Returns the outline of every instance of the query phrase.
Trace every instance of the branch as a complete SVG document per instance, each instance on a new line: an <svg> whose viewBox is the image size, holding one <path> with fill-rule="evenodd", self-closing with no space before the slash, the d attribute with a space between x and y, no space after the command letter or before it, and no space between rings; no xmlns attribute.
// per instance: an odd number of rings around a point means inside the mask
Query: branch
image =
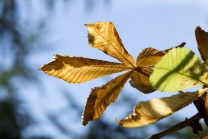
<svg viewBox="0 0 208 139"><path fill-rule="evenodd" d="M202 118L200 114L201 113L197 113L197 114L191 117L190 119L186 119L186 120L175 125L162 131L147 138L145 139L159 139L171 133L181 129L185 127L190 126L190 122L191 123L197 119L201 119Z"/></svg>

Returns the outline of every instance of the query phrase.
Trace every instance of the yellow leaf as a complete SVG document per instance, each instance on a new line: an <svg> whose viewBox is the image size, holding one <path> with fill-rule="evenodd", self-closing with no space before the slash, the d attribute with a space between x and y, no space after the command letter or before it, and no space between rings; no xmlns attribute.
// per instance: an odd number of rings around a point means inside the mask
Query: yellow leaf
<svg viewBox="0 0 208 139"><path fill-rule="evenodd" d="M95 120L101 117L101 116L109 104L114 102L117 98L124 85L129 78L132 73L132 71L130 71L126 73L117 77L101 87L97 87L93 88L88 98L85 108L83 112L83 118L82 122L84 126L85 125L91 120Z"/></svg>
<svg viewBox="0 0 208 139"><path fill-rule="evenodd" d="M208 32L206 32L203 30L202 30L200 26L197 26L195 30L195 34L197 43L198 45L198 49L204 62L205 62L207 66L208 64Z"/></svg>
<svg viewBox="0 0 208 139"><path fill-rule="evenodd" d="M179 93L170 97L161 98L157 98L144 102L140 102L134 107L133 111L129 116L125 118L120 121L116 120L117 124L118 124L123 127L132 128L145 126L155 122L163 118L168 116L177 111L188 105L192 102L198 97L202 95L204 92L208 90L208 88L203 88L205 89L201 89L195 92L193 92Z"/></svg>
<svg viewBox="0 0 208 139"><path fill-rule="evenodd" d="M129 54L128 53L124 47L120 38L117 32L115 27L114 27L113 23L109 22L97 22L93 24L85 24L88 30L88 37L89 43L92 47L97 48L101 50L105 53L117 59L123 63L125 65L131 68L135 67L135 65L133 57Z"/></svg>
<svg viewBox="0 0 208 139"><path fill-rule="evenodd" d="M120 72L126 70L130 69L129 68L122 64L118 63L110 62L99 60L86 58L78 57L63 56L59 55L55 54L57 55L54 55L53 61L45 65L44 65L39 69L41 70L48 74L62 79L70 83L79 83L94 79L100 77L114 73Z"/></svg>

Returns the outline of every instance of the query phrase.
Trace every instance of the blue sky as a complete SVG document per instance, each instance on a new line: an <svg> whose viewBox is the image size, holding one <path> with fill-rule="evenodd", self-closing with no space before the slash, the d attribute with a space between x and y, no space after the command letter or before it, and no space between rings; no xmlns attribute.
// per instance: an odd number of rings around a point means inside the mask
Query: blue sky
<svg viewBox="0 0 208 139"><path fill-rule="evenodd" d="M208 31L208 1L204 0L195 1L193 0L171 0L167 1L163 0L154 1L148 0L143 1L135 0L112 0L111 4L104 6L103 2L96 2L93 10L87 13L84 9L84 5L83 1L72 1L71 5L68 7L59 3L54 13L50 17L49 27L50 32L45 41L51 45L51 50L44 53L38 54L30 59L35 64L36 68L52 60L53 54L57 54L73 56L79 56L117 62L117 60L105 54L97 49L92 48L88 45L87 30L84 24L93 23L99 21L108 21L113 22L119 34L126 49L135 59L142 50L146 47L153 47L159 50L163 50L177 45L182 42L186 42L186 46L199 55L197 48L194 31L196 26L201 26L204 30ZM41 121L45 123L38 128L32 127L29 132L37 134L41 131L43 131L56 137L68 138L60 134L55 128L51 126L44 114L47 111L52 112L56 112L67 106L67 102L60 93L60 89L65 88L77 101L84 108L86 101L91 89L96 86L100 86L108 80L112 79L121 73L114 74L104 78L97 79L81 84L70 84L64 81L46 74L40 71L41 79L45 88L42 92L32 87L28 86L23 93L26 97L25 101L28 102L32 112ZM151 94L145 95L130 86L128 82L127 82L122 93L127 93L140 101L144 101L152 98L168 96L172 95L174 93L162 93L157 91ZM197 112L193 105L187 107L173 115L181 118L181 120L191 116ZM123 114L118 110L114 115L109 116L111 112L115 110L115 107L110 106L103 116L106 117L115 124L115 118L118 117L120 119L128 115ZM61 122L71 124L76 113L67 114L61 118ZM79 133L84 131L88 128L81 125L81 113L80 116L80 121L76 122L76 126L68 128L77 131L76 128L79 128ZM27 94L27 89L33 90L31 94ZM189 89L193 91L197 89Z"/></svg>

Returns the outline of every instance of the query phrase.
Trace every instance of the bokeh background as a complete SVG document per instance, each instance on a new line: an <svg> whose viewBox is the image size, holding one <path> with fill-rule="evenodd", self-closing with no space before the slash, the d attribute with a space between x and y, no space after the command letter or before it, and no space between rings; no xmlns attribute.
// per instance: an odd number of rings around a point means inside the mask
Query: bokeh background
<svg viewBox="0 0 208 139"><path fill-rule="evenodd" d="M135 59L144 48L150 46L159 50L163 50L177 45L183 42L187 42L186 46L199 55L197 48L194 32L196 26L201 26L204 30L208 31L208 0L168 0L156 0L158 1L148 0L143 1L135 0L0 0L0 138L5 139L21 138L30 139L113 139L117 138L122 139L143 139L190 117L197 113L197 111L193 104L158 122L142 128L128 129L120 127L115 123L116 116L119 120L125 117L132 111L133 107L136 103L157 97L169 96L176 93L163 93L157 91L151 94L145 95L130 86L127 82L116 102L109 106L101 118L95 121L91 122L86 126L81 125L81 118L82 112L91 89L96 86L100 86L120 74L120 73L97 79L81 84L70 84L64 81L46 74L37 69L52 60L53 54L88 57L91 58L117 62L118 61L96 49L92 48L88 45L87 30L84 24L99 21L109 21L113 22L127 50ZM188 127L171 134L163 138L176 139L186 139L197 136L192 134L192 128ZM204 126L204 122L200 120L204 130L201 134L208 132L208 128ZM196 88L190 90L194 91Z"/></svg>

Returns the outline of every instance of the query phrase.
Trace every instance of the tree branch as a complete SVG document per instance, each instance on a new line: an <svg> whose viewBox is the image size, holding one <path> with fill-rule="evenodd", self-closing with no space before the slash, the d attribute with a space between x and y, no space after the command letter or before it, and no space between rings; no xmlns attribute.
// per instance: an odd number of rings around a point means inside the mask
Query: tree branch
<svg viewBox="0 0 208 139"><path fill-rule="evenodd" d="M189 119L185 119L185 121L179 123L173 126L162 131L147 138L145 139L159 139L171 133L181 129L185 127L190 126L190 123L196 120L196 119L200 119L202 118L200 114L201 113L197 113L197 114L193 116Z"/></svg>

